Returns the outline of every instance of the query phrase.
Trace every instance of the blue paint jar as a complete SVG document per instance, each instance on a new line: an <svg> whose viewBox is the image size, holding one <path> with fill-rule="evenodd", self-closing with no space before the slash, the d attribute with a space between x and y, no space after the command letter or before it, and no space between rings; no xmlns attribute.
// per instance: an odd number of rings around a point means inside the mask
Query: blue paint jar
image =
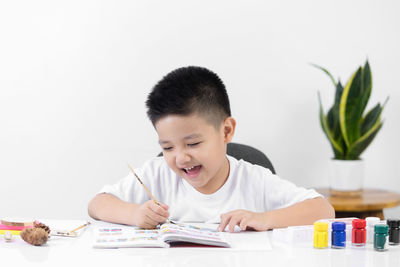
<svg viewBox="0 0 400 267"><path fill-rule="evenodd" d="M334 248L338 248L340 249L345 248L346 244L346 231L345 233L346 228L346 224L343 222L334 222L332 223L331 242L331 247Z"/></svg>

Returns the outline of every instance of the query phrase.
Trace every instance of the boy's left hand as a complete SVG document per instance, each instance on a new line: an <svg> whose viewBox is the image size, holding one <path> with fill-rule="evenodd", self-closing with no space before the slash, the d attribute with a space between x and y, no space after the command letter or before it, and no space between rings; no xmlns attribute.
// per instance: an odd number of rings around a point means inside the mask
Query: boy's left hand
<svg viewBox="0 0 400 267"><path fill-rule="evenodd" d="M263 213L252 212L245 210L235 210L227 213L221 214L221 221L217 231L224 231L227 225L230 233L234 232L235 225L238 225L242 231L246 230L248 228L258 231L264 231L269 229L264 221L263 223Z"/></svg>

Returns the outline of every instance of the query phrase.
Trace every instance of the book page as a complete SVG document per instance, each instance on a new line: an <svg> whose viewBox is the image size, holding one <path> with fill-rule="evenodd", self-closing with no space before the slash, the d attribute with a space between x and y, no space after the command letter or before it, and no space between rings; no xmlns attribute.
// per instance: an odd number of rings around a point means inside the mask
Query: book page
<svg viewBox="0 0 400 267"><path fill-rule="evenodd" d="M168 247L169 245L162 241L159 234L159 230L146 230L135 227L122 226L118 227L98 227L94 229L94 239L93 248L112 248L135 247Z"/></svg>
<svg viewBox="0 0 400 267"><path fill-rule="evenodd" d="M235 225L235 231L232 233L226 232L218 232L217 229L219 224L193 223L187 224L183 224L179 223L178 226L185 226L189 228L202 230L203 231L209 231L217 233L222 240L231 246L228 248L214 248L210 247L205 249L231 250L240 251L265 251L272 250L271 244L268 231L261 232L251 231L241 231L239 227Z"/></svg>
<svg viewBox="0 0 400 267"><path fill-rule="evenodd" d="M224 238L221 232L219 232L214 229L198 226L186 224L163 224L160 228L160 234L163 240L168 243L185 242L204 245L226 247L231 247L228 243Z"/></svg>

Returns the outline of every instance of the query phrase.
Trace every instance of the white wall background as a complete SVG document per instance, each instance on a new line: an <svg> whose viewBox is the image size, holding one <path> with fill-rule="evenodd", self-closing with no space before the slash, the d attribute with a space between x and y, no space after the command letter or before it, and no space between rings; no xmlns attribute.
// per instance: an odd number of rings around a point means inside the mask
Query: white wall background
<svg viewBox="0 0 400 267"><path fill-rule="evenodd" d="M332 154L330 147L319 126L317 93L320 89L326 109L333 100L333 88L327 76L307 64L312 62L325 66L336 76L346 81L352 72L368 57L373 71L374 85L369 107L384 100L390 94L390 100L384 112L385 125L363 157L367 162L365 186L400 191L399 173L400 99L399 87L400 31L400 1L348 1L344 0L326 1L310 0L290 1L183 1L0 1L0 217L7 216L75 219L87 217L87 203L104 184L115 182L129 173L125 162L138 166L160 151L156 134L146 116L144 103L151 88L164 74L178 67L190 65L204 66L218 73L228 88L234 117L239 121L234 141L253 145L265 152L273 162L280 176L306 187L327 186L327 163ZM386 215L400 217L400 208L386 210Z"/></svg>

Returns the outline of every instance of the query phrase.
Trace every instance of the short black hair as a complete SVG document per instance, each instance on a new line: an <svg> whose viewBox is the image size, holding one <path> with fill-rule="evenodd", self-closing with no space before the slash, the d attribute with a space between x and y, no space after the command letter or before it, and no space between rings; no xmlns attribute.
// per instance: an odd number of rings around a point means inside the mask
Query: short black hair
<svg viewBox="0 0 400 267"><path fill-rule="evenodd" d="M197 113L204 116L216 127L220 126L221 122L231 115L230 105L228 95L224 84L217 74L203 67L191 66L176 69L169 73L164 77L155 85L150 93L146 102L147 114L153 125L160 119L168 115L189 115Z"/></svg>

